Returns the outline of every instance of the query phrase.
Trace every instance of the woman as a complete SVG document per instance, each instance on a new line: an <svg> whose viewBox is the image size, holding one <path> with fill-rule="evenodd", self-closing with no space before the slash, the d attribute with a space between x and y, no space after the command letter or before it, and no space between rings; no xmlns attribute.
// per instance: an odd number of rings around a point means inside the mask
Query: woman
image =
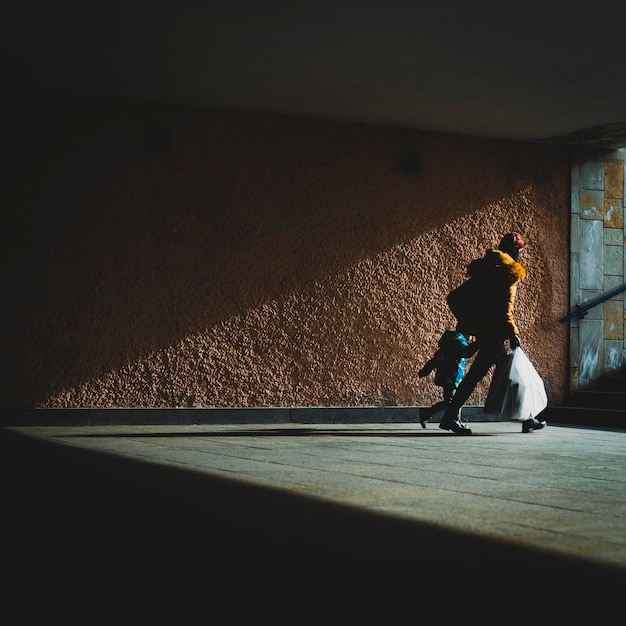
<svg viewBox="0 0 626 626"><path fill-rule="evenodd" d="M509 341L512 351L520 345L519 333L514 316L514 303L518 283L525 278L526 272L519 260L519 255L526 247L526 241L521 234L515 232L504 235L497 248L488 250L482 258L474 260L468 267L468 274L473 283L472 297L464 303L462 312L457 315L463 334L475 336L478 349L475 359L451 400L440 423L440 428L462 435L471 435L472 431L461 420L461 408L478 384L500 357L507 353L505 342ZM523 432L545 427L545 423L532 418L523 422Z"/></svg>

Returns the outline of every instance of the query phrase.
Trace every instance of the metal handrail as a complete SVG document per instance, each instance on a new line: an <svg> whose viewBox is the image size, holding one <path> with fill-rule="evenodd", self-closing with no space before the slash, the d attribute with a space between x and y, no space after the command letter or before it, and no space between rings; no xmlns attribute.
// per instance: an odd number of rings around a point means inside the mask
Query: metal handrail
<svg viewBox="0 0 626 626"><path fill-rule="evenodd" d="M581 307L581 305L577 303L575 311L565 316L559 320L561 323L575 317L584 317L590 309L624 291L626 291L626 284L621 287L614 290Z"/></svg>

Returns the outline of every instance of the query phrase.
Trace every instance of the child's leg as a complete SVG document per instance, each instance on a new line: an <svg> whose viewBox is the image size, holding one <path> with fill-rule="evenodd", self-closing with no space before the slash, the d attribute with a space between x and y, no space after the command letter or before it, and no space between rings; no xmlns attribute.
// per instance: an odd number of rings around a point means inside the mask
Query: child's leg
<svg viewBox="0 0 626 626"><path fill-rule="evenodd" d="M443 400L438 402L427 409L420 410L420 422L423 428L426 428L426 424L431 418L435 414L440 411L444 411L450 403L456 391L457 385L451 381L447 381L442 385L443 393Z"/></svg>
<svg viewBox="0 0 626 626"><path fill-rule="evenodd" d="M456 390L456 385L452 384L451 385L447 385L443 387L444 402L449 403L454 395Z"/></svg>
<svg viewBox="0 0 626 626"><path fill-rule="evenodd" d="M438 412L446 409L454 392L454 388L450 388L446 386L443 388L444 394L444 399L438 402L427 409L420 410L420 422L423 428L427 427L426 426L426 422L430 421L431 417Z"/></svg>
<svg viewBox="0 0 626 626"><path fill-rule="evenodd" d="M435 404L430 407L430 412L431 416L437 413L437 412L445 410L448 404L448 401L444 400L441 401Z"/></svg>

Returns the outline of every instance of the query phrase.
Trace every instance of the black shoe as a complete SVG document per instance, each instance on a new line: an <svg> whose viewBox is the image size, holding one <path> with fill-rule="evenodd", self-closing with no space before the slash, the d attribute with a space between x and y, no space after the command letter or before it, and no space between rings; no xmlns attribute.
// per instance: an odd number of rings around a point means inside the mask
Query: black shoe
<svg viewBox="0 0 626 626"><path fill-rule="evenodd" d="M463 435L471 435L472 433L471 429L464 424L458 419L451 418L444 415L438 427L445 430L450 430L456 434Z"/></svg>
<svg viewBox="0 0 626 626"><path fill-rule="evenodd" d="M430 408L421 408L420 411L420 416L419 420L422 427L422 428L426 428L426 423L429 422L432 416L432 409Z"/></svg>
<svg viewBox="0 0 626 626"><path fill-rule="evenodd" d="M547 426L547 421L540 421L534 418L530 418L530 419L522 421L522 433L529 433L535 431L533 430L538 430L542 429Z"/></svg>

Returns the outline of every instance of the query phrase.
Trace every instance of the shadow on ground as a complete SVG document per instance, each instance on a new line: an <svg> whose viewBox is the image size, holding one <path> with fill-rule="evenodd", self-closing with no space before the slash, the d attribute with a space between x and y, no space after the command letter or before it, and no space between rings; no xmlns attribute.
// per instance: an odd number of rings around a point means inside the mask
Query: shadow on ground
<svg viewBox="0 0 626 626"><path fill-rule="evenodd" d="M96 438L131 438L135 439L150 438L190 438L199 437L204 438L257 437L314 437L318 436L347 437L401 438L406 437L413 439L417 436L437 437L441 436L448 437L455 436L451 432L439 429L436 424L430 424L430 428L419 430L414 429L404 431L372 428L367 430L362 428L352 429L302 428L294 428L284 427L272 429L265 428L261 429L208 430L182 431L133 432L127 431L116 433L91 433L83 431L76 433L63 433L55 436L61 439L79 438L83 439ZM499 433L473 433L478 437L489 437Z"/></svg>
<svg viewBox="0 0 626 626"><path fill-rule="evenodd" d="M16 601L24 618L39 611L55 612L89 621L89 615L152 618L176 617L177 623L188 623L184 615L210 617L218 606L228 606L232 617L291 615L296 622L320 611L328 616L370 617L383 610L387 623L395 623L394 613L437 609L436 615L497 616L543 615L546 609L557 609L563 617L588 607L597 615L623 609L624 571L458 533L449 530L200 473L96 452L0 429L0 456L3 472L3 563L11 578L4 589L8 603Z"/></svg>

